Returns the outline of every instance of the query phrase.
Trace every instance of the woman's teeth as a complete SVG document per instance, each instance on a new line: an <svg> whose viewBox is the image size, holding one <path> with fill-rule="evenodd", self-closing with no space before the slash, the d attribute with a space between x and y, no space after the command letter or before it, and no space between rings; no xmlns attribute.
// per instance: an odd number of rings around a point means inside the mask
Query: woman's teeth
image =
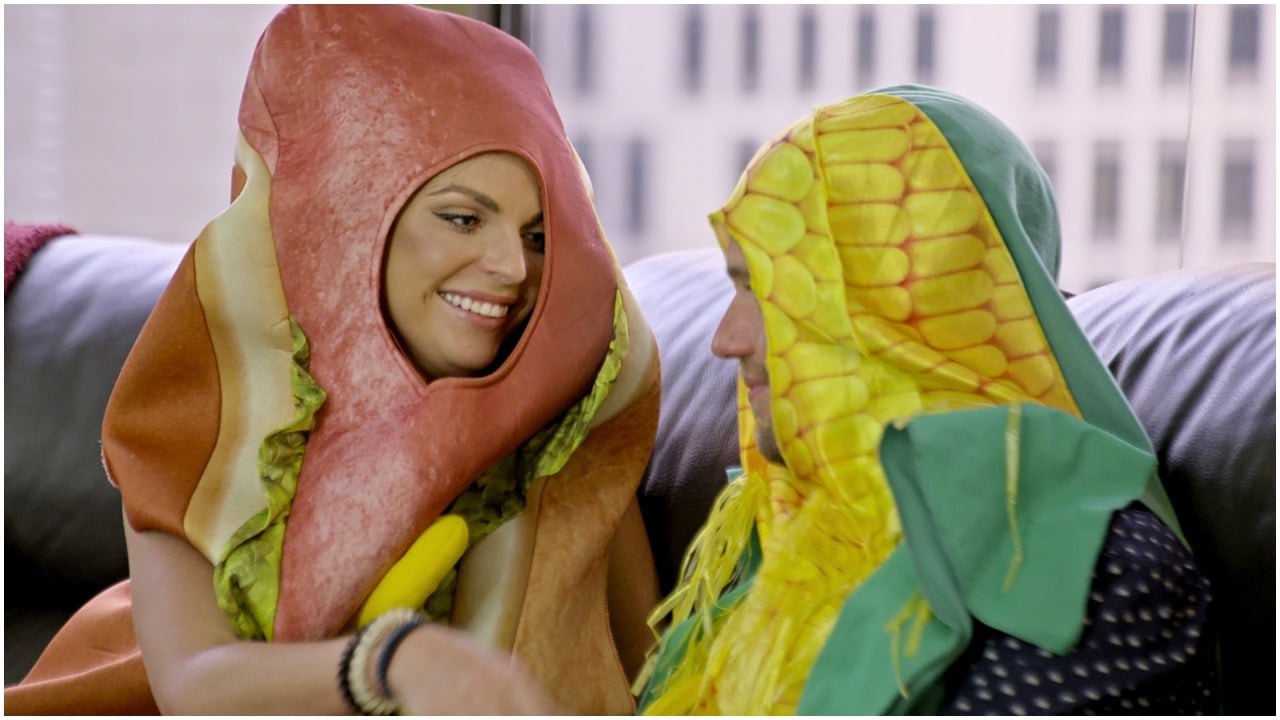
<svg viewBox="0 0 1280 720"><path fill-rule="evenodd" d="M505 305L478 301L451 293L439 293L445 301L464 310L489 318L502 318L508 313L509 307Z"/></svg>

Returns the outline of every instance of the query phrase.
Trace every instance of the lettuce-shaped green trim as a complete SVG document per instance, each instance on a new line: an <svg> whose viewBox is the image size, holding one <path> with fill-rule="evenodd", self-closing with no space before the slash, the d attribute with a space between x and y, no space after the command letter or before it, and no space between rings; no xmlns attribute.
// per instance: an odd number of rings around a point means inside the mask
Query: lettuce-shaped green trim
<svg viewBox="0 0 1280 720"><path fill-rule="evenodd" d="M271 639L279 590L279 573L285 525L296 489L309 432L314 428L316 413L326 400L326 393L307 371L310 359L308 338L291 316L289 320L293 341L291 388L295 402L295 417L291 422L267 435L259 449L259 473L268 505L248 520L232 535L214 572L215 595L237 635L244 639Z"/></svg>
<svg viewBox="0 0 1280 720"><path fill-rule="evenodd" d="M534 478L552 475L560 471L588 434L595 416L617 380L629 348L629 330L621 293L615 293L614 332L605 358L589 393L567 410L555 424L541 430L520 448L518 462L526 490Z"/></svg>
<svg viewBox="0 0 1280 720"><path fill-rule="evenodd" d="M314 416L327 397L322 389L308 373L309 347L305 334L291 318L294 348L291 382L297 412L293 421L265 437L259 455L259 467L268 506L252 517L233 535L215 571L215 594L239 638L270 640L279 590L279 575L285 526L296 488L309 431L314 427ZM557 473L589 433L594 417L618 378L629 347L628 325L621 294L616 293L612 340L590 392L485 473L453 502L446 512L462 516L467 523L472 546L525 508L528 488L535 478ZM443 622L451 614L457 569L449 571L424 607L432 618Z"/></svg>
<svg viewBox="0 0 1280 720"><path fill-rule="evenodd" d="M487 471L455 500L446 512L460 516L467 522L470 547L525 509L528 489L535 478L553 475L562 468L590 431L593 419L618 378L629 347L628 324L620 291L615 296L613 335L607 353L590 392L563 413L560 417L537 432L514 452L501 460ZM456 571L450 571L427 602L425 608L428 615L439 621L447 619L451 612L456 576Z"/></svg>

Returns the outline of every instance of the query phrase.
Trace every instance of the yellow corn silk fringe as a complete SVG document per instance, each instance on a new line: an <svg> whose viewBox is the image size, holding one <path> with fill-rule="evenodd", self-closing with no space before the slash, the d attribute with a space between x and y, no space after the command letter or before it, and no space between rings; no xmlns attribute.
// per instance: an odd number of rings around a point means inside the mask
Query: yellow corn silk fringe
<svg viewBox="0 0 1280 720"><path fill-rule="evenodd" d="M681 583L653 619L654 626L700 616L702 631L690 633L683 659L650 694L649 714L793 714L811 668L848 596L890 555L902 537L899 519L876 452L883 427L921 414L1034 401L1080 416L1036 318L1011 256L977 190L938 128L913 105L893 96L869 95L819 109L766 144L754 157L725 207L710 217L721 243L740 243L765 320L774 430L787 467L767 464L756 448L754 422L741 381L737 395L744 475L726 491L690 551ZM715 613L755 523L763 554L753 584L734 608ZM929 614L912 604L912 616L927 622Z"/></svg>

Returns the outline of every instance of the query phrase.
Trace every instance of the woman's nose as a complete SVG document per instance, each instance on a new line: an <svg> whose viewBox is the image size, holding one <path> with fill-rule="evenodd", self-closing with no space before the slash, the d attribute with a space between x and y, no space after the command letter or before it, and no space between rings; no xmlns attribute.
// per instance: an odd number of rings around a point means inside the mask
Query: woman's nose
<svg viewBox="0 0 1280 720"><path fill-rule="evenodd" d="M480 262L481 269L506 284L517 285L523 282L527 276L524 242L519 230L501 229L496 231L487 240Z"/></svg>

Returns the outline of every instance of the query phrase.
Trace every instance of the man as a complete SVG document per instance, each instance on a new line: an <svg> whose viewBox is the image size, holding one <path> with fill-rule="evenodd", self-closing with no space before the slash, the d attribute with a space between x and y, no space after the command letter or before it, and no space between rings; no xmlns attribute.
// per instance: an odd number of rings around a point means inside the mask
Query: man
<svg viewBox="0 0 1280 720"><path fill-rule="evenodd" d="M926 88L896 87L816 110L760 149L722 210L711 216L736 291L711 345L718 356L738 361L742 472L723 492L695 543L680 583L663 607L672 616L641 704L647 714L764 714L1191 712L1214 710L1213 646L1203 630L1209 590L1178 534L1145 433L1074 322L1054 284L1059 257L1057 212L1047 178L1021 142L998 120L963 98Z"/></svg>

